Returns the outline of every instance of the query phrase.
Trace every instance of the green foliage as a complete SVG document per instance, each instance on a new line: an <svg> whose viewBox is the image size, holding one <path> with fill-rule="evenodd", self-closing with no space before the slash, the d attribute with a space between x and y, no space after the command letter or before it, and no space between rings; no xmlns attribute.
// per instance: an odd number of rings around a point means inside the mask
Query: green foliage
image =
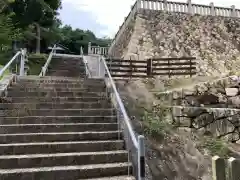
<svg viewBox="0 0 240 180"><path fill-rule="evenodd" d="M10 72L8 68L1 77L0 75L0 80L4 78L5 76L10 74ZM0 65L0 69L1 69L5 66L2 65Z"/></svg>
<svg viewBox="0 0 240 180"><path fill-rule="evenodd" d="M25 1L21 0L15 0L15 1L9 4L10 8L14 13L15 14L12 18L14 22L15 25L21 28L26 28L30 25L36 22L45 27L50 26L52 25L54 21L57 14L57 10L59 9L61 5L61 1L59 0L29 0Z"/></svg>
<svg viewBox="0 0 240 180"><path fill-rule="evenodd" d="M28 56L28 60L27 65L29 68L28 74L31 75L39 75L41 71L42 65L43 67L46 61L47 61L48 55L46 54L31 54Z"/></svg>
<svg viewBox="0 0 240 180"><path fill-rule="evenodd" d="M210 153L212 156L217 155L221 157L227 157L229 153L229 149L228 148L221 139L217 139L212 137L206 137L208 138L204 138L202 147L206 148Z"/></svg>
<svg viewBox="0 0 240 180"><path fill-rule="evenodd" d="M111 40L106 38L102 38L100 39L95 36L94 33L88 30L86 31L79 29L75 29L75 30L70 26L65 26L59 29L58 30L59 35L61 38L59 42L61 44L69 48L71 52L75 53L79 53L80 47L82 47L84 48L84 52L87 53L88 45L89 42L91 42L93 46L98 46L107 47L109 43L110 45Z"/></svg>
<svg viewBox="0 0 240 180"><path fill-rule="evenodd" d="M152 110L145 110L144 114L142 118L144 125L145 133L157 139L165 137L168 133L169 134L172 128L172 125L167 121L169 113L169 109L167 108L154 107Z"/></svg>

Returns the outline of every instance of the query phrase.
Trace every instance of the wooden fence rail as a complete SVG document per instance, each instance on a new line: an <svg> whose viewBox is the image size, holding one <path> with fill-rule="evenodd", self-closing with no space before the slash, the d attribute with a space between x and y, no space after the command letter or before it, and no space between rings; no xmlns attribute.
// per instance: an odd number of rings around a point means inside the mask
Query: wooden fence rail
<svg viewBox="0 0 240 180"><path fill-rule="evenodd" d="M129 60L119 59L107 59L108 65L113 77L124 78L144 78L156 76L165 76L167 75L169 77L177 75L188 75L192 76L192 75L196 74L196 61L195 63L196 58L192 57L182 57L180 58L158 58L143 60L135 60L127 59Z"/></svg>
<svg viewBox="0 0 240 180"><path fill-rule="evenodd" d="M212 159L212 164L213 180L240 180L240 159L230 158L227 160L224 159L217 156L214 156Z"/></svg>

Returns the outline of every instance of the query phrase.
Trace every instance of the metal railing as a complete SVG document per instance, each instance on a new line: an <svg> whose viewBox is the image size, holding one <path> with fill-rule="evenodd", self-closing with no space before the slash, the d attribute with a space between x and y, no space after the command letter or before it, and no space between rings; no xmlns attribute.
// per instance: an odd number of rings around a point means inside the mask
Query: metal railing
<svg viewBox="0 0 240 180"><path fill-rule="evenodd" d="M140 135L137 136L134 131L131 124L129 116L128 116L122 100L119 94L114 81L112 77L104 57L100 55L100 59L99 61L100 63L101 73L100 77L104 75L105 82L107 86L108 93L111 97L113 101L113 104L117 112L117 117L119 128L120 131L120 127L123 130L124 138L128 152L129 152L129 163L131 160L133 167L133 172L137 180L141 180L145 179L145 149L144 136ZM129 169L129 173L130 175L130 171Z"/></svg>
<svg viewBox="0 0 240 180"><path fill-rule="evenodd" d="M11 66L13 62L17 60L20 57L21 58L20 63L20 69L19 74L20 76L24 76L25 74L25 62L27 58L26 55L27 52L26 49L22 49L22 50L17 52L13 57L0 71L0 77L2 77L5 71Z"/></svg>
<svg viewBox="0 0 240 180"><path fill-rule="evenodd" d="M41 72L40 72L39 76L45 76L49 65L51 61L53 56L56 52L56 45L54 45L50 54L49 55L49 56L46 62L42 68Z"/></svg>
<svg viewBox="0 0 240 180"><path fill-rule="evenodd" d="M84 57L83 49L81 46L80 51L80 55L83 61L85 67L86 75L89 79L90 78L92 77L91 72L88 65L88 62L85 56Z"/></svg>

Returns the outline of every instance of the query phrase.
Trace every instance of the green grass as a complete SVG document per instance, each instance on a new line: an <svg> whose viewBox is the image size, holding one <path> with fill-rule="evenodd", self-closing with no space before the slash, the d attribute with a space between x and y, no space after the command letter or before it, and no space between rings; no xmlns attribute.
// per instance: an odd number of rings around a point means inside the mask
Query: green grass
<svg viewBox="0 0 240 180"><path fill-rule="evenodd" d="M7 75L11 74L8 68L7 71L6 69L2 76L0 76L0 80L1 80ZM5 66L2 65L0 65L0 69L1 69Z"/></svg>
<svg viewBox="0 0 240 180"><path fill-rule="evenodd" d="M211 137L204 137L202 140L202 142L200 146L202 148L203 148L207 149L210 154L210 155L214 156L217 155L221 157L228 157L228 156L230 152L227 146L224 142L223 140L217 138Z"/></svg>
<svg viewBox="0 0 240 180"><path fill-rule="evenodd" d="M27 64L29 67L28 75L39 75L41 71L42 65L43 67L46 61L47 61L48 55L46 54L30 54L28 57L28 62Z"/></svg>

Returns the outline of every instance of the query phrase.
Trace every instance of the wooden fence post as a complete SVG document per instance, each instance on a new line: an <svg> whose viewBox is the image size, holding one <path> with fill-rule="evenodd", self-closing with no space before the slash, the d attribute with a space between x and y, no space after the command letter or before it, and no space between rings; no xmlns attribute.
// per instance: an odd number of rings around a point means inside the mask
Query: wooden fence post
<svg viewBox="0 0 240 180"><path fill-rule="evenodd" d="M169 68L168 72L169 78L171 77L171 73L170 70L171 72L170 67L170 60L168 58L168 68Z"/></svg>
<svg viewBox="0 0 240 180"><path fill-rule="evenodd" d="M151 71L153 71L152 66L152 59L147 59L147 73L146 71L147 75L148 76L152 76L153 72Z"/></svg>
<svg viewBox="0 0 240 180"><path fill-rule="evenodd" d="M214 156L212 159L212 168L213 176L213 180L226 180L225 164L225 163L224 159L222 159L218 156Z"/></svg>
<svg viewBox="0 0 240 180"><path fill-rule="evenodd" d="M133 65L131 59L131 55L130 58L130 76L134 75L133 74Z"/></svg>
<svg viewBox="0 0 240 180"><path fill-rule="evenodd" d="M192 77L192 59L190 59L190 77Z"/></svg>

